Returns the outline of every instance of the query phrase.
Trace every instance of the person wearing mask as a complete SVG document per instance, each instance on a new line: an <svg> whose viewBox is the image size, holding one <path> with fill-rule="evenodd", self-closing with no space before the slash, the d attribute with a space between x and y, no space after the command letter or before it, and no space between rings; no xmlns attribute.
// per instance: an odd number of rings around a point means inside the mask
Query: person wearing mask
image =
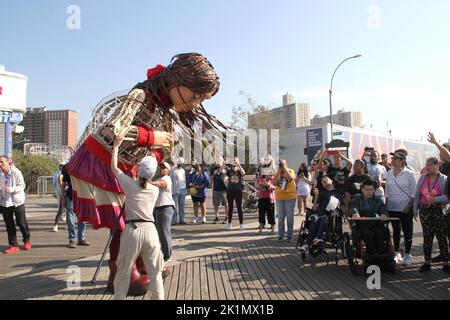
<svg viewBox="0 0 450 320"><path fill-rule="evenodd" d="M365 217L370 218L387 218L387 210L385 205L382 200L375 196L375 191L378 186L376 182L372 181L370 178L362 181L361 193L356 195L353 199L350 206L350 216L353 218ZM384 243L385 237L385 229L383 223L380 221L365 221L363 222L358 222L356 233L357 231L361 239L363 239L366 245L366 251L369 255L385 253Z"/></svg>
<svg viewBox="0 0 450 320"><path fill-rule="evenodd" d="M259 223L259 234L262 234L264 228L266 224L266 218L271 227L271 232L274 233L275 221L274 202L275 204L275 195L274 193L275 187L272 182L273 180L273 176L260 175L257 180L256 185L256 189L259 191L258 196Z"/></svg>
<svg viewBox="0 0 450 320"><path fill-rule="evenodd" d="M73 190L72 185L71 178L67 170L67 165L64 165L62 169L63 178L62 179L62 185L61 190L65 190L65 193L63 197L63 205L66 210L66 221L68 229L68 233L69 243L68 247L74 249L77 245L82 246L90 246L91 244L85 240L86 234L86 222L79 221L77 216L73 210ZM75 233L75 224L77 224L78 229L77 236ZM75 240L78 239L78 242Z"/></svg>
<svg viewBox="0 0 450 320"><path fill-rule="evenodd" d="M177 224L178 222L183 225L186 224L185 219L185 200L187 191L186 186L186 172L184 168L183 169L184 159L180 158L175 161L176 165L170 172L170 176L172 184L172 197L175 204L175 211L171 223L173 225Z"/></svg>
<svg viewBox="0 0 450 320"><path fill-rule="evenodd" d="M279 232L278 240L283 241L285 235L286 219L287 221L287 241L292 241L293 236L294 218L294 213L297 197L295 179L295 171L289 168L286 160L282 159L279 164L279 168L274 177L273 182L275 186L276 209L278 216L278 234Z"/></svg>
<svg viewBox="0 0 450 320"><path fill-rule="evenodd" d="M387 172L386 168L378 163L379 161L379 154L376 150L372 150L370 155L370 159L368 163L366 163L366 167L368 175L372 178L371 179L378 185L375 192L375 196L380 198L384 202L384 189Z"/></svg>
<svg viewBox="0 0 450 320"><path fill-rule="evenodd" d="M387 172L391 170L392 168L389 157L389 155L385 153L384 152L381 156L381 162L379 164L385 167L386 171Z"/></svg>
<svg viewBox="0 0 450 320"><path fill-rule="evenodd" d="M444 272L450 274L448 247L448 243L447 239L448 233L448 219L446 215L446 205L449 201L445 192L447 181L447 177L439 172L439 160L433 157L426 160L426 169L427 173L421 176L418 182L416 194L414 201L414 211L415 217L419 216L423 232L423 247L425 259L425 264L418 270L421 272L427 272L431 270L431 258L434 236L436 236L439 244L440 254L444 264L443 268Z"/></svg>
<svg viewBox="0 0 450 320"><path fill-rule="evenodd" d="M399 152L391 153L392 159L392 170L389 171L386 178L386 191L385 195L389 216L395 218L399 218L401 221L392 221L394 246L395 250L395 261L400 264L403 260L404 265L411 265L413 261L411 253L413 234L413 206L416 193L416 184L415 174L410 170L406 168L406 154ZM403 230L405 249L405 254L404 259L399 252L400 246L400 242L401 230Z"/></svg>
<svg viewBox="0 0 450 320"><path fill-rule="evenodd" d="M311 192L311 188L312 180L309 173L307 165L304 163L302 163L298 171L296 179L297 193L297 200L298 214L303 216L303 208L306 213L307 206L307 199Z"/></svg>
<svg viewBox="0 0 450 320"><path fill-rule="evenodd" d="M171 226L172 217L174 213L175 203L172 197L172 180L170 177L170 166L168 162L163 162L159 165L160 175L159 179L152 181L152 184L159 188L159 193L155 205L154 213L155 223L162 249L164 262L167 263L171 261L172 253Z"/></svg>
<svg viewBox="0 0 450 320"><path fill-rule="evenodd" d="M24 244L23 249L27 251L31 249L30 232L26 216L25 201L25 187L26 187L23 176L20 170L10 164L6 156L0 156L0 184L1 204L0 208L5 224L8 237L9 247L4 250L4 254L12 254L20 252L19 245L17 239L17 232L16 225L18 226L22 234Z"/></svg>
<svg viewBox="0 0 450 320"><path fill-rule="evenodd" d="M370 176L365 173L365 164L362 160L356 159L353 167L353 171L354 171L353 175L349 177L344 203L344 210L347 215L349 212L349 207L352 200L355 195L361 194L362 190L362 183L366 180L371 180Z"/></svg>
<svg viewBox="0 0 450 320"><path fill-rule="evenodd" d="M243 196L243 192L245 183L244 181L245 171L240 164L239 158L235 158L231 168L227 170L226 176L224 181L227 186L228 215L228 224L226 228L229 231L233 229L232 224L233 210L234 202L236 202L240 226L240 230L244 230L243 217L242 202Z"/></svg>
<svg viewBox="0 0 450 320"><path fill-rule="evenodd" d="M196 163L192 172L188 177L187 182L193 203L194 209L194 218L192 221L193 224L200 222L204 224L207 222L206 217L206 204L205 202L207 194L207 188L210 183L209 175L203 171L202 164ZM199 219L199 208L201 211L202 217L201 222Z"/></svg>
<svg viewBox="0 0 450 320"><path fill-rule="evenodd" d="M62 205L62 194L65 193L61 191L62 183L62 168L64 164L60 163L62 164L59 164L57 172L54 174L53 178L53 182L55 186L55 189L57 201L57 207L58 205L57 213L55 217L55 221L54 226L52 229L52 232L58 232L58 226L61 220L65 221L63 217L65 211L63 206Z"/></svg>
<svg viewBox="0 0 450 320"><path fill-rule="evenodd" d="M153 213L159 190L151 181L157 169L157 162L155 158L151 156L144 158L139 165L138 174L138 181L133 180L118 168L118 158L119 148L123 141L120 137L115 139L111 159L111 169L114 175L117 179L125 195L125 205L126 217L125 228L121 235L121 240L119 252L117 260L117 272L114 281L114 300L122 300L126 299L129 288L131 274L134 263L140 255L149 274L152 299L157 300L164 300L164 290L162 274L163 266L163 256Z"/></svg>
<svg viewBox="0 0 450 320"><path fill-rule="evenodd" d="M431 144L435 145L439 152L439 155L442 163L447 165L450 166L450 148L445 147L445 145L441 145L437 140L432 132L428 132L428 140ZM450 244L450 211L447 212L448 224L448 241ZM447 186L446 188L447 192L447 196L450 200L450 179L447 179ZM439 255L432 259L432 262L438 262L442 261L442 257L443 256ZM450 178L448 175L446 177Z"/></svg>
<svg viewBox="0 0 450 320"><path fill-rule="evenodd" d="M212 199L214 210L215 217L214 224L219 223L219 214L220 206L224 206L225 217L223 221L224 225L228 220L228 208L227 191L227 187L224 182L224 177L226 176L227 170L224 159L221 157L216 158L216 164L211 168L210 173L210 179L213 184L213 199Z"/></svg>

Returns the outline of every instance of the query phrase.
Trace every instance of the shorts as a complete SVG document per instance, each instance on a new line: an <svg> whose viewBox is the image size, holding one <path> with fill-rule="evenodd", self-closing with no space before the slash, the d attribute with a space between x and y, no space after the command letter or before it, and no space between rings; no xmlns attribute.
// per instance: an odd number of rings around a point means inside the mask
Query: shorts
<svg viewBox="0 0 450 320"><path fill-rule="evenodd" d="M227 191L218 191L214 190L213 193L213 200L212 198L213 206L216 207L223 206L227 205L226 192Z"/></svg>
<svg viewBox="0 0 450 320"><path fill-rule="evenodd" d="M206 197L204 196L191 196L193 203L204 203L206 199Z"/></svg>

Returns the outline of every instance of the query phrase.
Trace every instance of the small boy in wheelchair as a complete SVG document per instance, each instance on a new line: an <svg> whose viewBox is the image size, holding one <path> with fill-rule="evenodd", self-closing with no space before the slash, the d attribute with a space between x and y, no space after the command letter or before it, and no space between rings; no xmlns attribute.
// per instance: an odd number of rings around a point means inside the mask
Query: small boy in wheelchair
<svg viewBox="0 0 450 320"><path fill-rule="evenodd" d="M311 246L318 247L322 245L324 241L323 237L325 233L327 223L329 218L340 206L343 201L341 193L336 191L332 179L327 175L325 174L321 177L320 182L324 189L318 193L314 200L312 211L307 215L306 219L308 219L309 225L309 229L308 236L304 244L299 249L306 252Z"/></svg>
<svg viewBox="0 0 450 320"><path fill-rule="evenodd" d="M367 179L362 182L361 190L363 194L355 195L350 205L350 212L351 218L357 218L362 217L387 219L387 208L381 199L375 196L375 192L377 188L377 184L374 180ZM386 253L386 248L385 241L389 234L387 234L385 226L381 220L377 221L359 221L354 224L357 230L352 230L352 232L356 232L359 239L365 242L367 255L381 255Z"/></svg>

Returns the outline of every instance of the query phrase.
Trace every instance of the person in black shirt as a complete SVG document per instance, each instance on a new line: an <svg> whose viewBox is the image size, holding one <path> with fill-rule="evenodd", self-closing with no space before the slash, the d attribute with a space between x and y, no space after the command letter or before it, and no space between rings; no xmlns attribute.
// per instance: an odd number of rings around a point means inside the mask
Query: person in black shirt
<svg viewBox="0 0 450 320"><path fill-rule="evenodd" d="M78 232L76 238L75 231L75 224L77 221L77 217L73 210L73 202L72 185L70 176L67 171L67 165L64 165L62 169L63 179L62 178L63 184L62 182L61 192L64 196L63 197L62 204L66 209L66 222L68 227L69 243L69 248L76 248L76 245L85 246L90 246L90 243L85 240L86 232L86 222L78 222ZM78 242L74 241L78 238Z"/></svg>
<svg viewBox="0 0 450 320"><path fill-rule="evenodd" d="M228 224L226 228L228 231L232 230L232 226L233 206L234 202L236 202L240 226L240 230L244 230L243 219L242 201L243 197L245 171L240 164L238 158L235 158L234 162L231 166L231 169L228 168L225 181L227 184L228 215Z"/></svg>
<svg viewBox="0 0 450 320"><path fill-rule="evenodd" d="M348 180L347 189L345 195L345 208L344 210L346 214L348 214L349 206L354 196L362 193L361 188L363 181L367 180L371 180L370 176L365 173L365 164L362 160L356 159L353 167L354 173Z"/></svg>
<svg viewBox="0 0 450 320"><path fill-rule="evenodd" d="M353 165L353 163L340 152L339 150L335 158L335 165L328 170L327 174L334 179L336 191L340 193L343 199L347 188L348 179ZM346 161L347 166L343 167L343 161Z"/></svg>
<svg viewBox="0 0 450 320"><path fill-rule="evenodd" d="M223 221L224 225L228 219L228 205L226 196L227 188L224 182L224 177L228 169L225 164L224 158L219 158L221 159L217 159L216 163L210 170L210 179L213 183L213 196L212 200L214 209L215 217L214 224L217 224L219 221L219 210L221 205L224 206L225 214L225 218Z"/></svg>

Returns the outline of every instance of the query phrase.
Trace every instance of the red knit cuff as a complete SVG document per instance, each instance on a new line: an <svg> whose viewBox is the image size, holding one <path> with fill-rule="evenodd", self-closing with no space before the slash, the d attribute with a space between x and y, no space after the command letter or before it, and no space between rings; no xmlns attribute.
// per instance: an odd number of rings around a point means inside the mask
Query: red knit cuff
<svg viewBox="0 0 450 320"><path fill-rule="evenodd" d="M156 159L158 164L162 163L164 159L164 152L162 150L158 150L157 149L149 151L154 155Z"/></svg>
<svg viewBox="0 0 450 320"><path fill-rule="evenodd" d="M147 129L146 127L137 125L138 131L137 147L142 147L153 146L154 144L155 138L153 129L149 128Z"/></svg>

